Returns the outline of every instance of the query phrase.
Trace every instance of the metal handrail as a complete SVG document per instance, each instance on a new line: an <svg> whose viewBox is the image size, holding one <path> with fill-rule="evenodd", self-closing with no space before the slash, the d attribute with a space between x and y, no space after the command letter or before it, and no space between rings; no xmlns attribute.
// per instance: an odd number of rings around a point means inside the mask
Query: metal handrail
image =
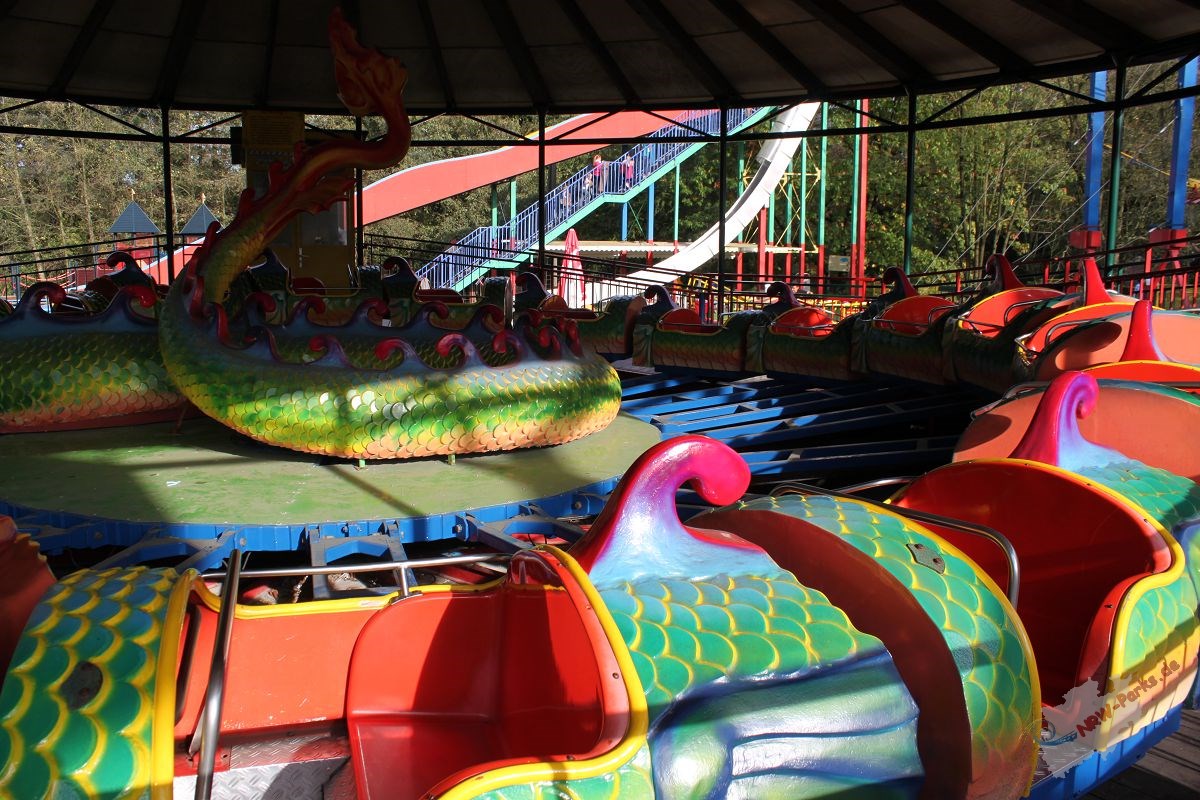
<svg viewBox="0 0 1200 800"><path fill-rule="evenodd" d="M772 490L772 496L791 493L802 494L815 494L841 499L847 499L878 507L906 518L921 522L932 523L984 538L997 545L1003 552L1007 561L1008 573L1008 587L1007 596L1011 605L1016 608L1019 596L1020 571L1019 558L1010 541L1001 533L990 527L923 511L881 503L857 496L845 494L798 482L791 482L779 486Z"/></svg>
<svg viewBox="0 0 1200 800"><path fill-rule="evenodd" d="M1019 344L1027 353L1041 355L1049 352L1052 347L1064 336L1072 331L1088 327L1092 327L1107 320L1104 316L1091 318L1065 320L1052 325L1045 335L1043 348L1039 350L1034 350L1026 345L1028 341Z"/></svg>
<svg viewBox="0 0 1200 800"><path fill-rule="evenodd" d="M528 206L504 224L478 228L416 270L418 278L428 279L431 285L454 288L468 282L468 278L493 259L524 261L539 238L540 214L546 213L546 231L551 230L566 223L581 209L601 197L616 198L631 190L625 186L622 166L626 157L632 158L634 167L633 184L639 185L661 168L691 149L699 149L705 142L663 142L657 140L674 132L680 123L670 123L649 135L643 143L634 146L615 161L605 161L598 183L593 181L593 165L587 165L548 191L542 201ZM701 134L717 134L723 115L716 109L706 111L687 120L687 125ZM760 108L734 109L724 115L729 131L739 130L760 113ZM563 204L564 191L575 201L568 206Z"/></svg>
<svg viewBox="0 0 1200 800"><path fill-rule="evenodd" d="M200 616L199 607L195 605L189 605L187 616L188 629L180 658L180 663L176 681L175 724L182 719L186 703L186 689L194 659L195 652L200 626Z"/></svg>
<svg viewBox="0 0 1200 800"><path fill-rule="evenodd" d="M512 555L504 553L466 555L363 564L335 564L331 565L247 570L240 573L242 577L254 578L293 577L347 573L398 571L401 575L401 592L406 598L411 593L407 577L407 570L444 566L478 563L500 560L508 560ZM209 572L201 575L205 580L220 581L225 579L227 573L219 572Z"/></svg>
<svg viewBox="0 0 1200 800"><path fill-rule="evenodd" d="M872 489L898 485L907 485L912 483L916 478L916 476L896 476L877 479L841 487L838 491L843 494L855 494Z"/></svg>
<svg viewBox="0 0 1200 800"><path fill-rule="evenodd" d="M204 707L199 725L189 748L189 754L194 754L198 743L200 752L196 779L195 800L210 800L213 786L215 759L219 737L226 673L241 570L241 555L239 549L232 549L229 558L229 565L224 575L224 589L222 593L222 605L218 616L217 631Z"/></svg>

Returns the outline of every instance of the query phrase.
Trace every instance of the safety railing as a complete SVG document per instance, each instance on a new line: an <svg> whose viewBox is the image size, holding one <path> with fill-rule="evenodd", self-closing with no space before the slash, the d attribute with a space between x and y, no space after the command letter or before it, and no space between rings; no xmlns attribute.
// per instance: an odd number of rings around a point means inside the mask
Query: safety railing
<svg viewBox="0 0 1200 800"><path fill-rule="evenodd" d="M537 246L541 235L540 207L546 207L546 236L551 236L598 201L617 198L639 187L661 169L687 153L702 146L703 142L653 141L693 133L711 136L719 133L721 115L718 110L692 111L676 124L667 125L649 135L649 141L636 145L614 161L604 161L583 168L547 192L542 204L536 203L526 208L504 225L479 227L421 267L417 274L433 287L459 288L477 278L490 262L520 262L528 251ZM761 116L762 108L738 108L727 111L727 132L734 132Z"/></svg>
<svg viewBox="0 0 1200 800"><path fill-rule="evenodd" d="M209 800L212 794L216 753L219 737L229 652L236 609L241 565L241 552L234 548L229 555L227 571L223 574L224 588L205 699L200 721L189 747L189 756L199 751L196 777L195 800Z"/></svg>
<svg viewBox="0 0 1200 800"><path fill-rule="evenodd" d="M985 539L1000 549L1005 557L1007 570L1007 596L1012 606L1017 608L1021 570L1018 554L1010 541L1001 533L990 527L933 513L895 505L878 503L855 494L854 490L865 490L887 485L885 480L853 487L838 492L800 482L790 482L779 485L770 493L774 496L793 494L825 496L836 499L848 499L885 509L889 512L918 522L940 526Z"/></svg>
<svg viewBox="0 0 1200 800"><path fill-rule="evenodd" d="M125 250L142 260L157 258L163 251L164 242L160 237L125 237L44 248L11 251L0 253L0 297L14 304L31 284L45 280L58 283L68 289L81 288L93 279L115 271L105 263L106 257L115 250Z"/></svg>

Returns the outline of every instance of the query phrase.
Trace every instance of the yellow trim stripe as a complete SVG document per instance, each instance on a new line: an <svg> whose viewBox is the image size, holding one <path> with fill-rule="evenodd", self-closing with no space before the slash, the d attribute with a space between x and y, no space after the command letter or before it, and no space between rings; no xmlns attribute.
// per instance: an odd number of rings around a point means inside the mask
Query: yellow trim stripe
<svg viewBox="0 0 1200 800"><path fill-rule="evenodd" d="M1159 521L1145 509L1126 495L1059 466L1033 460L1008 458L1004 459L981 459L963 463L998 463L1018 464L1047 473L1058 475L1116 501L1160 535L1169 549L1172 562L1165 572L1150 575L1132 585L1122 600L1115 618L1110 660L1110 680L1117 675L1116 665L1125 663L1126 641L1129 623L1135 605L1151 590L1168 586L1183 576L1185 559L1181 546Z"/></svg>
<svg viewBox="0 0 1200 800"><path fill-rule="evenodd" d="M176 679L181 633L193 584L200 583L196 570L187 570L179 578L171 591L161 629L155 680L151 734L150 797L154 800L170 800L173 796L174 764L174 743Z"/></svg>
<svg viewBox="0 0 1200 800"><path fill-rule="evenodd" d="M648 727L648 714L644 691L629 652L613 618L587 575L573 558L554 546L542 545L536 549L554 556L578 583L603 629L616 658L629 698L629 726L622 741L611 750L595 758L568 762L542 762L505 767L475 776L452 788L441 796L441 800L465 800L487 792L515 785L523 785L546 781L581 780L614 772L635 757L645 744Z"/></svg>
<svg viewBox="0 0 1200 800"><path fill-rule="evenodd" d="M1090 366L1082 369L1081 371L1086 372L1101 370L1108 367L1133 364L1140 365L1154 365L1167 364L1176 369L1195 371L1200 371L1200 366L1192 364L1178 362L1164 361L1153 359L1133 359L1129 360L1110 362Z"/></svg>

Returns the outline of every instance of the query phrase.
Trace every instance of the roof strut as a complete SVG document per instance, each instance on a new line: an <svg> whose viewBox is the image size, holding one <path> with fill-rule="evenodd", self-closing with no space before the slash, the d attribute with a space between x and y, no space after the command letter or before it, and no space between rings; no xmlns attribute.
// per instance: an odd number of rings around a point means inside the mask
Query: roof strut
<svg viewBox="0 0 1200 800"><path fill-rule="evenodd" d="M498 35L503 42L511 60L533 104L538 108L547 108L551 101L550 94L542 74L535 61L506 0L483 0L489 18Z"/></svg>
<svg viewBox="0 0 1200 800"><path fill-rule="evenodd" d="M672 51L715 99L721 103L738 102L740 97L735 88L659 0L629 0L630 4L648 24L662 35Z"/></svg>
<svg viewBox="0 0 1200 800"><path fill-rule="evenodd" d="M91 45L110 11L115 4L115 0L98 0L92 8L79 33L63 61L53 82L48 88L47 94L51 96L62 96L67 86Z"/></svg>

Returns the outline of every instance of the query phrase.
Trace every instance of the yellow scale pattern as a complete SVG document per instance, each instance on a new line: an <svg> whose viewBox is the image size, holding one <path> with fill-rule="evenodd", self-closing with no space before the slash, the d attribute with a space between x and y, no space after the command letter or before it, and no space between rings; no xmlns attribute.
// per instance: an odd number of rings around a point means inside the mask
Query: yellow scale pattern
<svg viewBox="0 0 1200 800"><path fill-rule="evenodd" d="M25 627L0 694L0 797L40 800L52 798L120 798L144 796L150 783L151 735L158 649L170 594L180 576L174 570L137 567L75 573L54 586L35 609Z"/></svg>
<svg viewBox="0 0 1200 800"><path fill-rule="evenodd" d="M742 680L772 674L794 673L827 666L883 647L876 638L857 632L846 615L819 592L801 585L787 572L768 576L720 575L703 581L647 579L604 589L600 592L629 649L646 695L652 722L676 699L694 688L719 680ZM649 749L643 746L629 762L612 772L586 779L541 782L495 790L478 796L477 800L637 800L655 796Z"/></svg>
<svg viewBox="0 0 1200 800"><path fill-rule="evenodd" d="M1041 722L1040 699L1033 663L1023 645L1023 633L1014 611L963 554L923 527L869 504L820 496L785 495L742 503L741 508L775 511L797 517L837 535L876 560L911 591L929 617L940 628L959 669L972 731L972 797L984 797L1003 792L1009 779L1004 774L1014 764L1034 759ZM923 544L945 560L944 575L915 563L909 544Z"/></svg>
<svg viewBox="0 0 1200 800"><path fill-rule="evenodd" d="M1126 632L1126 642L1122 662L1113 664L1113 674L1119 676L1129 676L1155 672L1173 651L1186 643L1189 662L1196 659L1197 618L1196 611L1198 604L1196 592L1186 573L1165 586L1148 590L1138 601L1131 614Z"/></svg>
<svg viewBox="0 0 1200 800"><path fill-rule="evenodd" d="M31 427L158 411L180 404L184 400L166 373L159 354L157 338L152 328L148 333L92 330L85 336L76 331L25 338L14 337L5 342L5 367L0 373L0 426Z"/></svg>
<svg viewBox="0 0 1200 800"><path fill-rule="evenodd" d="M673 701L697 687L719 680L744 680L767 675L791 674L832 665L868 651L884 649L878 640L855 629L848 618L820 592L800 585L788 572L763 577L718 575L703 581L646 579L600 591L628 647L644 689L652 723Z"/></svg>
<svg viewBox="0 0 1200 800"><path fill-rule="evenodd" d="M511 786L477 795L473 800L647 800L656 796L651 771L651 760L648 746L643 745L630 760L614 771L593 777L569 780L547 781Z"/></svg>

